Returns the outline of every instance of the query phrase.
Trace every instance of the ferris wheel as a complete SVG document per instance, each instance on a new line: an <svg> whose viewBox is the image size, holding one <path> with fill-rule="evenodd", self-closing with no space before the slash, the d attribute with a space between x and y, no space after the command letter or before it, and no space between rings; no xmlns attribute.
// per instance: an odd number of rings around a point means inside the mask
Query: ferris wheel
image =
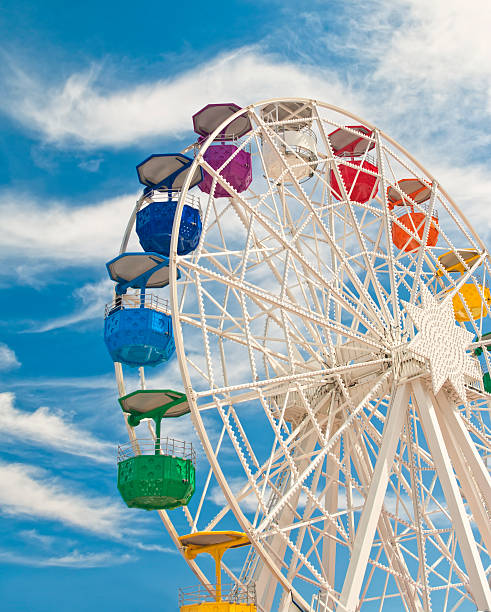
<svg viewBox="0 0 491 612"><path fill-rule="evenodd" d="M198 141L180 153L152 155L136 168L144 190L130 218L119 255L106 265L116 285L115 298L106 308L105 339L115 366L121 404L131 441L120 447L118 487L128 506L157 510L171 536L202 585L195 593L182 591L181 611L199 612L211 598L221 610L303 611L406 610L491 610L491 481L488 464L491 453L490 288L491 261L484 244L440 184L402 147L370 123L336 107L311 99L273 99L241 108L233 104L210 104L192 117ZM182 382L181 389L147 388L153 366L169 361L175 350ZM188 439L181 443L164 436L170 419L188 419ZM123 371L139 367L140 388L127 393ZM126 252L134 225L144 252ZM149 440L139 439L134 428L145 418L149 424ZM231 564L221 559L225 550L238 549ZM208 552L216 561L211 566L199 552ZM189 442L194 435L200 442L198 454Z"/></svg>

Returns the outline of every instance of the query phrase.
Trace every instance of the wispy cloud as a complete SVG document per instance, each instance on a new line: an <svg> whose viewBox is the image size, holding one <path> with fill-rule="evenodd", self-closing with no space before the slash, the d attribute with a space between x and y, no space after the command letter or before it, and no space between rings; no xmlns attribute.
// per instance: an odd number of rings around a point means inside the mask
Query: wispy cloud
<svg viewBox="0 0 491 612"><path fill-rule="evenodd" d="M210 101L233 100L244 105L264 98L290 95L312 97L346 108L369 119L400 141L434 173L444 186L457 184L456 199L469 193L487 193L489 171L491 67L486 59L491 54L491 16L486 0L477 0L470 8L454 0L436 0L429 6L422 0L369 0L363 19L359 19L360 3L346 3L341 12L344 21L333 31L327 27L331 12L302 13L296 22L294 36L303 38L305 52L288 59L267 51L278 32L258 46L241 48L216 57L172 78L108 87L111 80L101 67L94 65L54 85L37 79L16 67L5 82L10 107L2 109L24 125L36 128L42 139L55 145L94 149L142 144L156 138L185 135L192 140L191 115ZM0 232L0 254L10 261L22 250L23 257L40 263L56 260L58 266L94 264L114 257L136 196L123 194L75 208L67 201L38 201L31 193L24 194L22 220L17 213L19 194L4 192L0 194L1 227ZM15 261L16 277L29 279L29 267L21 269ZM87 169L95 169L102 157L98 154L89 159ZM478 220L487 223L487 217L480 206ZM59 321L63 324L76 320L77 313ZM436 164L443 170L439 176L434 170ZM334 52L339 62L328 60Z"/></svg>
<svg viewBox="0 0 491 612"><path fill-rule="evenodd" d="M19 200L20 195L5 191L0 193L0 213L2 220L0 231L0 254L5 261L18 260L20 251L24 260L33 258L39 261L56 261L57 267L85 265L103 262L113 258L118 252L122 235L136 199L136 195L121 195L84 206L74 207L68 203L57 201L38 201L32 194L23 198L23 207L21 216L15 202Z"/></svg>
<svg viewBox="0 0 491 612"><path fill-rule="evenodd" d="M135 547L141 550L151 552L157 552L166 554L178 554L178 549L174 548L167 547L156 544L147 544L139 542L135 542Z"/></svg>
<svg viewBox="0 0 491 612"><path fill-rule="evenodd" d="M72 312L64 316L55 318L41 323L35 324L29 329L24 331L39 333L46 332L66 327L94 319L100 320L104 311L104 305L111 300L114 283L109 279L96 283L89 283L76 289L73 294L73 300L76 306Z"/></svg>
<svg viewBox="0 0 491 612"><path fill-rule="evenodd" d="M117 554L109 552L91 553L82 553L77 550L74 550L66 555L46 557L43 556L39 557L31 555L24 555L9 551L0 551L0 563L8 563L36 567L61 567L78 569L110 566L123 564L135 560L135 557L129 554Z"/></svg>
<svg viewBox="0 0 491 612"><path fill-rule="evenodd" d="M84 72L73 74L63 83L50 87L18 69L11 75L6 87L17 102L3 109L27 126L34 127L47 141L61 145L76 144L85 147L120 147L160 136L181 134L192 131L191 115L210 101L233 100L245 105L251 102L249 92L254 92L254 99L261 99L279 95L316 96L338 103L342 100L351 108L358 106L356 101L344 87L334 72L309 66L299 66L279 59L255 48L241 48L172 78L117 90L104 88L98 80L102 72L95 66Z"/></svg>
<svg viewBox="0 0 491 612"><path fill-rule="evenodd" d="M12 392L0 393L0 436L5 442L14 440L30 444L41 445L46 448L88 458L98 462L109 463L113 461L114 450L112 444L100 440L87 431L70 422L62 412L56 412L45 406L39 408L33 412L22 411L15 407L15 396Z"/></svg>
<svg viewBox="0 0 491 612"><path fill-rule="evenodd" d="M17 517L23 516L60 522L68 526L90 532L103 537L119 539L132 530L126 527L127 518L123 504L117 504L104 497L88 496L69 490L64 481L53 477L44 470L31 465L0 462L0 509L4 514Z"/></svg>
<svg viewBox="0 0 491 612"><path fill-rule="evenodd" d="M423 0L368 0L360 19L360 2L347 3L337 11L302 11L285 8L295 20L292 27L286 21L259 44L225 53L170 78L116 87L103 65L95 63L55 84L43 82L18 66L12 57L9 64L15 66L4 78L9 104L2 109L27 127L36 129L43 140L57 145L89 148L126 146L161 137L192 133L191 115L210 101L234 100L243 105L265 98L291 95L322 99L362 114L388 127L396 117L400 128L411 127L410 133L424 139L438 126L438 133L451 128L455 117L466 122L471 113L473 120L490 111L491 69L488 59L491 52L491 14L486 0L477 0L469 7L458 0L435 0L429 4ZM414 134L414 122L418 117L433 117L433 124ZM458 91L467 92L456 104L455 96ZM98 158L90 160L88 169L96 167ZM273 53L270 49L281 49L283 56Z"/></svg>
<svg viewBox="0 0 491 612"><path fill-rule="evenodd" d="M33 544L48 549L53 547L60 539L55 536L43 534L39 533L36 529L30 529L26 530L23 530L18 533L19 537L27 541L32 546Z"/></svg>
<svg viewBox="0 0 491 612"><path fill-rule="evenodd" d="M209 501L220 507L225 506L227 502L223 493L219 485L216 485L212 487L208 496ZM255 512L257 508L258 502L254 492L251 490L247 497L244 498L240 503L242 510L246 512ZM247 484L247 480L240 477L231 477L227 480L233 494L237 496L243 487Z"/></svg>
<svg viewBox="0 0 491 612"><path fill-rule="evenodd" d="M0 342L0 371L5 371L14 369L19 368L21 364L18 359L14 351L5 344Z"/></svg>
<svg viewBox="0 0 491 612"><path fill-rule="evenodd" d="M93 159L84 160L79 163L78 166L83 169L89 172L93 173L98 172L101 164L104 161L103 158L91 158Z"/></svg>
<svg viewBox="0 0 491 612"><path fill-rule="evenodd" d="M491 84L491 68L489 61L491 50L491 41L489 35L491 27L491 14L487 0L476 0L468 6L456 0L434 0L430 3L420 0L398 0L394 3L382 2L393 25L387 39L390 44L390 53L379 55L378 73L391 78L395 76L400 83L405 81L414 85L419 89L438 89L466 85L469 89ZM403 16L402 22L397 26L393 20L396 12Z"/></svg>
<svg viewBox="0 0 491 612"><path fill-rule="evenodd" d="M108 374L103 376L95 376L66 378L60 377L46 378L48 377L38 378L25 378L9 382L10 388L23 388L46 389L65 389L69 388L84 389L95 391L102 389L115 389L114 375Z"/></svg>

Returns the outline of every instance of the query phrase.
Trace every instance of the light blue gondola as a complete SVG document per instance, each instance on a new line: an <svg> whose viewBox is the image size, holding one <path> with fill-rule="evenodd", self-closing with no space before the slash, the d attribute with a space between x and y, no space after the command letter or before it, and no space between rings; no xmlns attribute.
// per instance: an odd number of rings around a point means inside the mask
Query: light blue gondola
<svg viewBox="0 0 491 612"><path fill-rule="evenodd" d="M168 360L175 351L172 322L167 301L146 292L148 288L164 288L169 282L169 262L167 258L157 253L124 253L106 264L110 278L116 282L116 296L112 302L106 306L104 332L104 340L113 361L123 363L133 367L154 366ZM140 294L127 295L127 288L140 288Z"/></svg>

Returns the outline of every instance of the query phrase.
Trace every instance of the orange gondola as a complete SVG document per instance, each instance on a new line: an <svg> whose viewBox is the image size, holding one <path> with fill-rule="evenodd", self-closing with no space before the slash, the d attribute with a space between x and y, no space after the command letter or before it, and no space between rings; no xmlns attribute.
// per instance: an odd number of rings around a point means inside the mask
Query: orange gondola
<svg viewBox="0 0 491 612"><path fill-rule="evenodd" d="M392 239L393 243L398 249L407 253L412 252L420 248L423 238L426 226L427 216L425 212L414 211L412 205L408 211L398 217L398 223L392 222ZM431 219L431 224L428 233L426 245L432 247L436 245L439 237L438 216L436 212L434 212ZM409 231L404 230L405 226ZM413 236L418 236L419 240Z"/></svg>
<svg viewBox="0 0 491 612"><path fill-rule="evenodd" d="M388 186L387 193L388 206L391 211L396 206L401 206L405 204L410 205L413 203L420 204L428 200L431 194L431 187L418 179L412 178L398 180L396 186ZM412 202L408 200L405 196L411 198Z"/></svg>

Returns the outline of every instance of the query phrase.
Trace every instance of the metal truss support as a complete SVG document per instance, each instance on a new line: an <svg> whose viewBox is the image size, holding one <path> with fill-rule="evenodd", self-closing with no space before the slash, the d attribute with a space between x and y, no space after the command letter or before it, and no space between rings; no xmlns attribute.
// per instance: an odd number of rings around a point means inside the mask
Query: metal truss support
<svg viewBox="0 0 491 612"><path fill-rule="evenodd" d="M371 482L357 529L350 561L344 583L338 608L338 612L354 612L358 603L359 596L376 529L379 519L387 486L409 401L409 389L407 385L402 385L397 388L390 406L382 437L382 442L376 463Z"/></svg>
<svg viewBox="0 0 491 612"><path fill-rule="evenodd" d="M419 380L412 382L412 387L422 428L427 441L446 501L469 579L469 590L479 610L491 611L491 592L479 554L472 530L458 486L447 449L447 444L452 445L452 440L445 439L439 424L435 408L431 396Z"/></svg>

